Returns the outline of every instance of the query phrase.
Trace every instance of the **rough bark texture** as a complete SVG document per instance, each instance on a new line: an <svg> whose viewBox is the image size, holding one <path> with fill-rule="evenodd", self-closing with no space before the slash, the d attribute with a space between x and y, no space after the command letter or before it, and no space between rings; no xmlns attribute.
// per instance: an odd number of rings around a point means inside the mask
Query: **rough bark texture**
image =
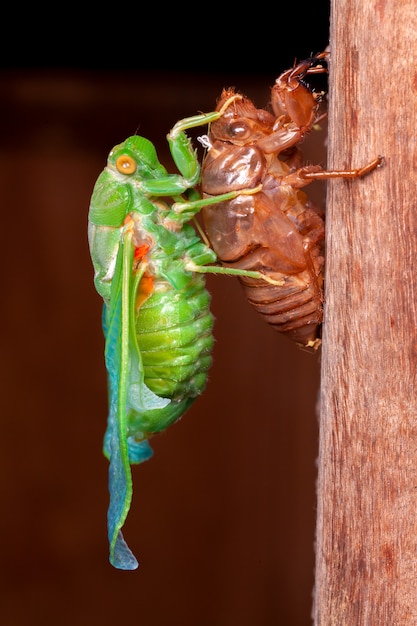
<svg viewBox="0 0 417 626"><path fill-rule="evenodd" d="M314 623L318 626L397 626L417 624L417 302L415 268L417 253L416 132L417 122L417 49L415 42L417 15L415 0L338 0L332 6L329 123L329 168L339 169L361 166L379 154L385 155L385 165L362 180L347 181L337 180L329 183L326 223L327 250L325 319L322 358L322 375Z"/></svg>

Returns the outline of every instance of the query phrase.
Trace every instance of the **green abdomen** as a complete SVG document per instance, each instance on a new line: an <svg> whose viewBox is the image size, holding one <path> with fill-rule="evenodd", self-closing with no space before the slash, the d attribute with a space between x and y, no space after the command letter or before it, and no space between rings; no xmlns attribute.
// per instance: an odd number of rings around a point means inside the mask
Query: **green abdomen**
<svg viewBox="0 0 417 626"><path fill-rule="evenodd" d="M176 290L170 287L158 292L158 284L155 291L140 307L136 325L138 343L144 368L146 384L155 394L173 400L165 409L149 412L149 415L142 415L142 426L153 432L161 431L181 416L195 399L205 389L208 371L212 362L213 334L212 336L213 318L209 310L210 296L205 287L204 279L197 275L188 287L182 290Z"/></svg>

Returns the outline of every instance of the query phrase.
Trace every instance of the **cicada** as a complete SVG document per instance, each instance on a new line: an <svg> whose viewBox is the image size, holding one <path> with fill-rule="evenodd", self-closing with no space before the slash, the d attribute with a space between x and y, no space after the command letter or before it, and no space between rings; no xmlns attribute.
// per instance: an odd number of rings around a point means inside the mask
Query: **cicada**
<svg viewBox="0 0 417 626"><path fill-rule="evenodd" d="M224 89L216 108L224 113L210 125L208 136L200 138L208 150L202 169L202 191L205 198L243 189L245 193L229 200L208 205L202 211L206 234L224 267L260 271L264 279L241 276L240 280L248 300L274 329L290 337L303 348L315 350L319 347L323 312L324 240L325 230L323 213L301 189L313 181L334 178L354 178L362 176L381 163L381 156L360 169L344 171L327 171L318 165L303 165L303 155L298 145L322 117L319 109L324 93L315 91L310 86L311 76L327 72L327 51L299 63L279 76L271 91L271 111L257 108L250 99L230 89ZM257 194L248 194L246 189L262 186ZM274 285L265 281L266 276L275 280Z"/></svg>
<svg viewBox="0 0 417 626"><path fill-rule="evenodd" d="M185 130L218 119L223 110L184 119L177 123L167 137L173 159L180 173L171 175L159 161L154 145L144 137L133 135L110 151L106 167L96 182L90 204L88 234L90 250L95 273L95 287L104 301L103 324L105 339L105 362L108 375L109 405L108 422L104 440L104 453L109 460L109 488L108 531L111 564L120 569L135 569L139 564L125 541L121 531L129 510L132 498L132 479L130 465L147 460L153 454L148 440L179 419L205 388L213 344L213 318L209 307L211 298L205 287L205 272L246 274L258 278L260 273L216 267L216 253L203 242L191 222L202 206L234 197L234 192L212 199L201 199L195 188L200 178L200 164ZM258 189L249 189L248 193L257 193Z"/></svg>

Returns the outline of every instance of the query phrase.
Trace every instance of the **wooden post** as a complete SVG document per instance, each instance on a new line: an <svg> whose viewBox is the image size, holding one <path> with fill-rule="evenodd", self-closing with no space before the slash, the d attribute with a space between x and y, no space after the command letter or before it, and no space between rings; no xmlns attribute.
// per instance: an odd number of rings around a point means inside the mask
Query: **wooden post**
<svg viewBox="0 0 417 626"><path fill-rule="evenodd" d="M331 54L329 106L329 169L344 169L361 166L382 154L386 164L359 181L336 180L328 183L325 322L323 335L315 595L313 613L315 626L397 626L417 624L417 140L417 6L414 0L336 0L332 6L330 38Z"/></svg>

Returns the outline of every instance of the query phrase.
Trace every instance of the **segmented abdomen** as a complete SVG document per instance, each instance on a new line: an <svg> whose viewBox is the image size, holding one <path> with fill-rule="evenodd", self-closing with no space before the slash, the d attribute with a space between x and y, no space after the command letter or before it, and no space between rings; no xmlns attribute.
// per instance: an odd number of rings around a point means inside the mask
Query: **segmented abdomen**
<svg viewBox="0 0 417 626"><path fill-rule="evenodd" d="M302 346L315 348L322 319L322 279L321 275L313 277L308 271L296 275L283 277L286 282L281 286L272 285L263 281L244 278L240 279L247 299L264 319L268 323L277 331L285 334Z"/></svg>
<svg viewBox="0 0 417 626"><path fill-rule="evenodd" d="M213 318L209 310L210 296L205 288L203 276L196 276L186 288L178 291L166 284L158 292L158 283L156 283L154 292L140 307L136 325L138 341L145 372L145 383L157 395L179 401L189 398L194 398L203 392L207 381L207 373L212 363L213 334L212 336Z"/></svg>

